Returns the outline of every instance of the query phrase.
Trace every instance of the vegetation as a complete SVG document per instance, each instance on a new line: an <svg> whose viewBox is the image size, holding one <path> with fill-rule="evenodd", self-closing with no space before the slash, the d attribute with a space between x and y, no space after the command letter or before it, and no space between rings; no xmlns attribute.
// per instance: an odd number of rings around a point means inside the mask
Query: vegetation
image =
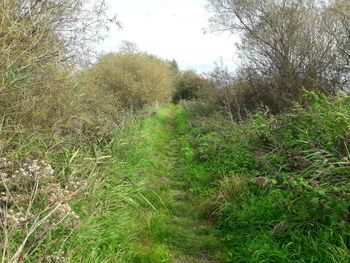
<svg viewBox="0 0 350 263"><path fill-rule="evenodd" d="M178 163L178 146L176 142L175 132L172 121L178 109L173 107L168 107L155 112L150 112L145 120L136 119L115 137L114 141L109 147L110 154L115 158L107 167L109 171L105 178L97 178L101 181L96 184L88 202L83 202L79 210L83 212L82 224L67 244L69 262L79 262L83 260L90 262L172 262L180 259L184 262L199 262L219 252L219 243L211 225L206 224L206 220L197 208L197 200L189 193L184 190L185 186L181 178L183 174L182 168Z"/></svg>
<svg viewBox="0 0 350 263"><path fill-rule="evenodd" d="M102 27L109 27L107 21L117 22L105 15L106 7L103 2L99 1L90 9L83 5L83 1L59 1L49 0L41 1L27 0L23 1L11 0L0 0L1 9L0 14L1 20L0 51L0 68L1 80L0 84L1 112L6 118L25 125L35 123L39 125L43 124L54 125L54 120L65 118L80 110L80 103L73 103L82 95L83 91L75 89L75 83L71 74L82 53L89 54L85 48L102 36L95 33L99 31L102 35L104 30L97 30Z"/></svg>
<svg viewBox="0 0 350 263"><path fill-rule="evenodd" d="M125 262L156 263L175 262L198 263L223 262L301 262L345 263L350 261L350 143L349 54L350 5L348 0L313 1L293 0L209 0L209 7L213 13L210 29L242 34L240 49L244 62L237 72L232 72L220 61L212 72L199 74L194 71L181 71L175 60L167 61L142 51L132 42L124 41L119 51L101 55L96 58L88 47L103 37L111 24L121 25L115 16L109 17L105 1L86 2L82 0L0 0L0 258L2 263L33 262L99 262L104 263Z"/></svg>
<svg viewBox="0 0 350 263"><path fill-rule="evenodd" d="M329 101L323 96L309 93L307 97L313 101L313 106L307 109L299 107L279 116L269 116L264 112L251 115L243 124L229 124L226 119L217 114L203 113L202 106L197 107L189 106L190 112L185 114L191 121L191 127L185 128L182 135L183 161L189 168L186 179L190 191L208 200L207 207L207 216L215 221L222 234L229 262L347 262L349 258L349 245L350 231L348 223L349 217L349 174L348 127L349 121L348 98L340 98Z"/></svg>
<svg viewBox="0 0 350 263"><path fill-rule="evenodd" d="M172 81L170 69L165 62L153 56L147 54L137 53L122 52L120 53L103 55L95 65L83 74L83 78L87 85L91 85L107 91L113 94L117 100L121 103L123 107L131 107L136 109L140 109L147 105L156 102L161 103L165 103L170 101L172 93Z"/></svg>
<svg viewBox="0 0 350 263"><path fill-rule="evenodd" d="M211 87L212 83L203 77L199 75L193 71L186 71L177 74L175 84L175 91L173 97L173 102L177 103L181 100L190 100L197 99L199 94L207 89Z"/></svg>
<svg viewBox="0 0 350 263"><path fill-rule="evenodd" d="M209 0L210 9L213 13L211 20L211 29L215 31L228 31L232 33L240 33L241 37L239 48L243 57L242 65L236 77L238 84L239 94L234 97L241 103L240 108L259 108L261 104L268 106L272 112L276 113L287 107L291 107L291 101L303 102L303 89L311 91L317 91L327 94L335 94L343 87L349 85L348 62L348 43L349 9L348 1L337 0L331 1L322 1L314 0L310 1L298 0L281 1L277 0L247 0L241 1ZM254 97L248 101L248 97Z"/></svg>
<svg viewBox="0 0 350 263"><path fill-rule="evenodd" d="M109 17L106 13L107 8L103 1L98 1L91 6L82 1L34 1L0 0L0 110L1 114L0 135L0 175L0 245L2 262L63 262L67 260L66 251L62 250L69 237L80 227L83 204L87 202L96 184L102 185L101 179L105 177L107 170L103 164L116 160L107 154L115 133L123 128L126 123L133 123L133 118L127 108L121 108L122 100L114 91L86 84L85 73L77 70L85 67L91 54L86 47L101 38L111 23L120 23L113 17ZM152 69L160 69L154 73L153 81L161 79L168 69L158 60L149 56L144 59ZM166 79L159 85L168 85Z"/></svg>

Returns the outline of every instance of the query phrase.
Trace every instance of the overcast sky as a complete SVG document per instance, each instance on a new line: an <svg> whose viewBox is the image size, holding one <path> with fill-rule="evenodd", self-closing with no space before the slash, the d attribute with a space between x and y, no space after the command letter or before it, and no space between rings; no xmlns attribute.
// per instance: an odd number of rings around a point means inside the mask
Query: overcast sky
<svg viewBox="0 0 350 263"><path fill-rule="evenodd" d="M117 51L122 40L126 40L134 42L138 45L141 50L151 53L165 59L175 59L182 70L193 69L202 72L210 71L214 66L214 62L219 60L221 56L231 70L237 65L237 57L235 45L237 37L226 34L203 33L203 29L207 28L210 15L207 11L206 6L206 0L107 0L112 12L116 13L123 26L123 30L112 29L107 39L99 45L99 50L107 51Z"/></svg>

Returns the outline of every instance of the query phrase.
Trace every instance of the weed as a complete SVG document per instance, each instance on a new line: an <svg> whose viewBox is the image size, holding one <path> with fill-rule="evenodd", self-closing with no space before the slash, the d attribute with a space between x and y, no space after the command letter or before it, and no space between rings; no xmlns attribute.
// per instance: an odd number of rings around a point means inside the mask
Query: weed
<svg viewBox="0 0 350 263"><path fill-rule="evenodd" d="M332 102L321 96L311 96L313 105L308 108L297 107L279 116L268 116L263 113L252 114L243 124L233 124L224 117L212 114L205 117L195 109L196 103L187 108L188 113L182 113L183 119L178 125L180 139L183 149L183 162L188 168L188 182L192 191L212 201L212 205L206 205L210 216L216 213L215 220L221 232L227 252L228 262L347 262L349 258L349 241L350 234L348 225L349 215L348 152L349 98L335 98ZM191 127L184 127L182 123L191 121ZM190 140L186 135L191 134Z"/></svg>

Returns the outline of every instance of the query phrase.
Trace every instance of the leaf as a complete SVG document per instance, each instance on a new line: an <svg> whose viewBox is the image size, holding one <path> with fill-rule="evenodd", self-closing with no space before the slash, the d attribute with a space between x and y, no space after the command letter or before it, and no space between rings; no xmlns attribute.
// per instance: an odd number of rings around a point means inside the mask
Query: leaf
<svg viewBox="0 0 350 263"><path fill-rule="evenodd" d="M79 153L80 150L78 148L78 150L74 152L68 162L70 165L72 163Z"/></svg>

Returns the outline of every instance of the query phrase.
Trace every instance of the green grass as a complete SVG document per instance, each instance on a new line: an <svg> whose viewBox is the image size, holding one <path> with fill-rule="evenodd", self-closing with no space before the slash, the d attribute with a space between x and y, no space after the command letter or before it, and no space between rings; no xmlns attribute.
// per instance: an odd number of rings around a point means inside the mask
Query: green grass
<svg viewBox="0 0 350 263"><path fill-rule="evenodd" d="M217 262L304 262L341 263L349 262L350 233L349 224L350 190L349 183L349 133L350 115L348 98L336 99L331 102L315 95L312 108L304 109L299 107L279 116L268 116L259 113L251 115L243 124L234 124L218 113L212 112L203 115L195 108L170 105L159 110L140 113L139 117L130 118L126 125L117 130L109 143L96 141L88 147L76 147L73 142L59 140L55 143L43 137L34 135L30 139L15 137L22 151L13 151L13 159L38 151L42 159L50 160L58 173L63 185L72 178L79 178L88 182L87 192L81 195L70 205L80 217L80 223L73 228L68 224L62 225L50 233L43 244L37 248L30 262L37 262L44 255L48 255L56 251L63 251L68 262L106 263L125 262L153 263L172 262L200 263Z"/></svg>
<svg viewBox="0 0 350 263"><path fill-rule="evenodd" d="M115 162L107 166L108 173L96 185L90 194L90 198L79 208L84 214L81 225L70 239L65 249L70 255L70 262L160 262L176 262L173 260L184 260L180 262L199 262L205 258L210 259L217 256L220 248L216 232L210 223L203 218L196 199L186 188L182 178L185 172L179 163L179 146L176 140L176 131L173 125L173 120L178 112L178 107L170 106L149 114L146 119L135 123L117 134L110 149L110 154L114 157Z"/></svg>
<svg viewBox="0 0 350 263"><path fill-rule="evenodd" d="M234 124L216 112L204 116L194 108L184 111L177 122L180 129L179 137L182 147L182 165L187 168L186 179L189 190L207 200L207 216L213 218L221 234L228 262L350 262L349 196L350 198L348 146L349 142L349 98L340 98L330 102L321 96L310 94L314 106L307 109L299 107L279 116L267 116L259 113L252 115L242 124ZM272 231L282 222L288 222L286 228L279 231ZM268 181L267 186L262 186L253 178L262 178ZM192 127L186 127L184 120L190 120ZM237 177L245 183L237 184Z"/></svg>

